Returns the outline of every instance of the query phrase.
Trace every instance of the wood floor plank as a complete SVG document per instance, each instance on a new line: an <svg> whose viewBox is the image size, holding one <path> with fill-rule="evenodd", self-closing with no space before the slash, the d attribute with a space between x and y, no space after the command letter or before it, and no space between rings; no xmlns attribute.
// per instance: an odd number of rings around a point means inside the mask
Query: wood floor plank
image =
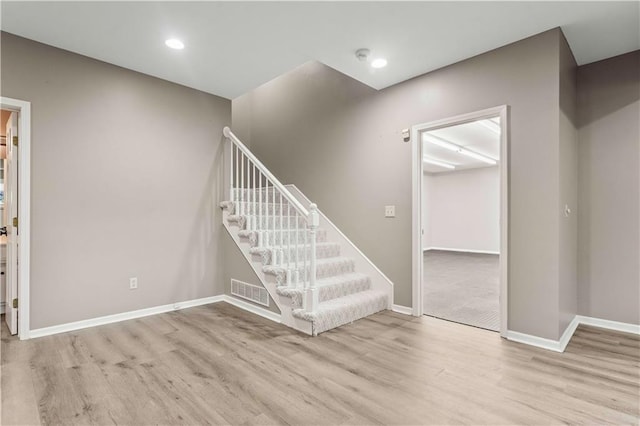
<svg viewBox="0 0 640 426"><path fill-rule="evenodd" d="M220 303L28 341L19 341L3 328L1 338L2 424L123 424L127 425L176 424L290 425L441 424L640 424L640 337L581 325L563 354L502 340L497 333L427 317L416 318L385 311L312 338L224 303Z"/></svg>
<svg viewBox="0 0 640 426"><path fill-rule="evenodd" d="M2 408L0 420L0 424L7 425L16 425L21 424L32 425L36 425L40 423L40 417L35 389L32 381L31 368L27 363L21 362L15 362L11 364L3 364L0 370L0 376L2 384L2 388L0 404Z"/></svg>

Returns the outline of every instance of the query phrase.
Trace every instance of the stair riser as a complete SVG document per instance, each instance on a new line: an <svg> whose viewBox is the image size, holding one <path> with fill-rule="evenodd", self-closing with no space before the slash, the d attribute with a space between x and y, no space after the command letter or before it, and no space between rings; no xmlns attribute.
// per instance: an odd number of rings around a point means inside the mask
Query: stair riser
<svg viewBox="0 0 640 426"><path fill-rule="evenodd" d="M354 272L355 268L355 264L351 259L342 261L327 263L321 263L316 265L316 278L317 280ZM263 268L265 274L277 275L279 285L283 285L287 284L287 270L283 267L270 265ZM299 265L297 272L300 280L292 282L304 282L310 271L310 264L305 269L304 265ZM292 267L293 275L295 272Z"/></svg>
<svg viewBox="0 0 640 426"><path fill-rule="evenodd" d="M374 295L365 299L344 307L338 307L330 313L326 314L315 315L307 312L299 308L292 311L292 316L313 321L313 335L317 335L325 331L344 325L386 309L388 304L388 298L384 293L378 295Z"/></svg>
<svg viewBox="0 0 640 426"><path fill-rule="evenodd" d="M280 204L281 200L283 204L288 203L284 195L281 197L278 191L274 194L272 189L260 191L256 189L254 190L246 190L244 191L238 189L235 195L233 203L242 202L256 202Z"/></svg>
<svg viewBox="0 0 640 426"><path fill-rule="evenodd" d="M269 203L270 204L263 203L260 205L259 203L237 202L232 204L229 210L231 214L237 215L241 212L246 215L256 215L260 213L263 217L267 215L271 216L275 214L279 216L282 211L282 215L294 215L295 211L292 207L288 209L288 205L273 204Z"/></svg>
<svg viewBox="0 0 640 426"><path fill-rule="evenodd" d="M271 216L267 217L265 216L261 217L248 215L244 215L244 229L255 230L288 230L296 228L296 221L298 229L307 229L307 223L306 219L301 217Z"/></svg>
<svg viewBox="0 0 640 426"><path fill-rule="evenodd" d="M372 287L369 278L361 279L350 282L319 287L319 301L322 302L368 290ZM291 307L295 309L303 307L302 302L303 292L298 290L289 292L288 296L291 297Z"/></svg>
<svg viewBox="0 0 640 426"><path fill-rule="evenodd" d="M309 247L304 248L299 246L297 250L292 247L290 251L286 247L282 248L278 248L274 249L266 248L262 251L261 257L264 265L283 264L294 263L296 259L296 253L299 264L304 261L306 251L306 259L309 260L311 256L310 249ZM322 259L334 257L339 257L340 253L340 245L320 245L316 247L316 259Z"/></svg>
<svg viewBox="0 0 640 426"><path fill-rule="evenodd" d="M296 240L296 231L285 230L283 231L256 231L250 232L247 237L250 241L251 247L267 247L275 245L279 246L291 244L294 245L299 245L304 239L304 234L308 231L304 230L298 230L297 241ZM326 242L326 230L318 229L316 233L316 242ZM258 232L261 232L261 241L259 241Z"/></svg>

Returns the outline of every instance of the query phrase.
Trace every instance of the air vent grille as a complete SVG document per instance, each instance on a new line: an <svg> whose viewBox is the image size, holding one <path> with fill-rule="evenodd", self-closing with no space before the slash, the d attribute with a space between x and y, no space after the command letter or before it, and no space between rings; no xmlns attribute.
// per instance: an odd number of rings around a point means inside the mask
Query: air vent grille
<svg viewBox="0 0 640 426"><path fill-rule="evenodd" d="M269 297L268 293L266 289L262 287L246 283L235 279L231 279L231 294L251 301L269 307Z"/></svg>

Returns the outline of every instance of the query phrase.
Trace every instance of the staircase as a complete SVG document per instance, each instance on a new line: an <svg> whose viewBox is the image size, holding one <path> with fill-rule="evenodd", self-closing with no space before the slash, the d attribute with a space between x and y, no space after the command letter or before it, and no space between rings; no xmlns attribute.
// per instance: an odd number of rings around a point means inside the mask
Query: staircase
<svg viewBox="0 0 640 426"><path fill-rule="evenodd" d="M226 126L223 132L230 143L226 146L228 199L220 204L223 210L223 224L236 243L280 310L283 324L308 334L315 335L392 307L393 283L377 269L329 219L294 186L281 184L272 174Z"/></svg>

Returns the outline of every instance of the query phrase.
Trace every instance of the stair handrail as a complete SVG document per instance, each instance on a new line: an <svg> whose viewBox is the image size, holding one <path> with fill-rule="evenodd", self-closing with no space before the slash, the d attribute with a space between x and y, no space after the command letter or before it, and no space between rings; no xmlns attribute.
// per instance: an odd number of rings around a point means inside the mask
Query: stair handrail
<svg viewBox="0 0 640 426"><path fill-rule="evenodd" d="M227 125L223 129L224 136L231 140L242 152L258 169L264 176L268 178L275 187L298 212L306 218L309 218L309 212L291 193L269 170L240 140L231 130Z"/></svg>

